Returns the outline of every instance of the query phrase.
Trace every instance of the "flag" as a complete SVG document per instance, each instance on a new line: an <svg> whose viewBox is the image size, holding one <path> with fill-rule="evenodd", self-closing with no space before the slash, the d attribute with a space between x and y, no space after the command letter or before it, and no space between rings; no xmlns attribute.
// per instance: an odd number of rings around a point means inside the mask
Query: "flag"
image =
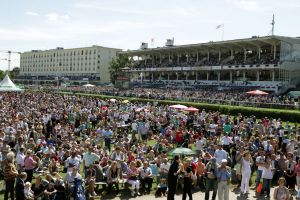
<svg viewBox="0 0 300 200"><path fill-rule="evenodd" d="M215 28L218 29L222 27L224 25L222 24L219 25Z"/></svg>
<svg viewBox="0 0 300 200"><path fill-rule="evenodd" d="M151 38L151 43L154 43L154 38Z"/></svg>

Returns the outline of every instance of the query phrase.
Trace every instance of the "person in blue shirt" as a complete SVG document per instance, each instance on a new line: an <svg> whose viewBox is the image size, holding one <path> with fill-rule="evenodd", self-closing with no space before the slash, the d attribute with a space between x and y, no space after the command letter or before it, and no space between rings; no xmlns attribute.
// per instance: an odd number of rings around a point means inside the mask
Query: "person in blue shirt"
<svg viewBox="0 0 300 200"><path fill-rule="evenodd" d="M105 146L109 151L110 152L111 150L111 146L110 148L111 144L112 132L108 127L106 127L103 132L103 134L105 141Z"/></svg>
<svg viewBox="0 0 300 200"><path fill-rule="evenodd" d="M230 183L231 171L230 167L227 166L227 160L225 159L223 159L221 163L220 167L217 168L216 174L218 181L218 196L219 200L229 200L229 191Z"/></svg>

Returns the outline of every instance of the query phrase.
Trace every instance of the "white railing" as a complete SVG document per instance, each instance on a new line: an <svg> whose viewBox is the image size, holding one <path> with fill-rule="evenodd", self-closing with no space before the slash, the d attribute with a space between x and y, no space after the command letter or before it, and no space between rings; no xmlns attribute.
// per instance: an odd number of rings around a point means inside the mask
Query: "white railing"
<svg viewBox="0 0 300 200"><path fill-rule="evenodd" d="M258 64L256 65L234 65L214 66L208 66L182 67L178 66L174 67L156 67L150 68L152 67L142 68L134 68L128 69L125 71L134 72L159 72L178 71L202 71L221 70L230 70L253 69L275 69L279 67L279 65L275 64Z"/></svg>

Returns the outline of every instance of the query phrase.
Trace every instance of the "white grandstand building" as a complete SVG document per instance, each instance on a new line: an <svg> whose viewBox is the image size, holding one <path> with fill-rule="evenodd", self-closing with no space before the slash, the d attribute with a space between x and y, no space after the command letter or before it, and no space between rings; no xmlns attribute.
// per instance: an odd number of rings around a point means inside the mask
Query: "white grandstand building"
<svg viewBox="0 0 300 200"><path fill-rule="evenodd" d="M255 36L251 38L214 42L174 46L172 41L168 40L165 47L148 48L147 44L143 43L141 49L118 52L121 54L126 55L134 61L124 69L131 74L133 83L170 85L198 87L205 86L254 87L258 89L279 93L283 93L289 89L294 88L300 83L300 38L276 36L269 36L261 37Z"/></svg>

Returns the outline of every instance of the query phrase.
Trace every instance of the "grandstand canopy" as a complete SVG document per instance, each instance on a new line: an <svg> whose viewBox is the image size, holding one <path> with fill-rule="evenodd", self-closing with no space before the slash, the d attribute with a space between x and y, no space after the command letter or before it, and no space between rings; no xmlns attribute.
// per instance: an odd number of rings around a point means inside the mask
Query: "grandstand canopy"
<svg viewBox="0 0 300 200"><path fill-rule="evenodd" d="M241 49L245 48L254 49L268 45L272 45L280 43L282 41L291 42L295 40L300 41L300 38L287 37L281 36L265 36L261 37L257 36L253 36L252 38L238 39L222 41L212 41L204 43L191 44L181 45L177 45L165 47L149 48L145 49L131 50L120 52L118 53L121 54L125 54L129 56L132 56L148 54L153 54L157 53L157 54L165 52L167 50L173 52L183 52L192 50L199 51L219 51L219 49Z"/></svg>
<svg viewBox="0 0 300 200"><path fill-rule="evenodd" d="M14 84L9 77L8 74L7 74L4 79L0 82L0 92L6 92L10 91L15 92L19 92L23 90L21 89Z"/></svg>

